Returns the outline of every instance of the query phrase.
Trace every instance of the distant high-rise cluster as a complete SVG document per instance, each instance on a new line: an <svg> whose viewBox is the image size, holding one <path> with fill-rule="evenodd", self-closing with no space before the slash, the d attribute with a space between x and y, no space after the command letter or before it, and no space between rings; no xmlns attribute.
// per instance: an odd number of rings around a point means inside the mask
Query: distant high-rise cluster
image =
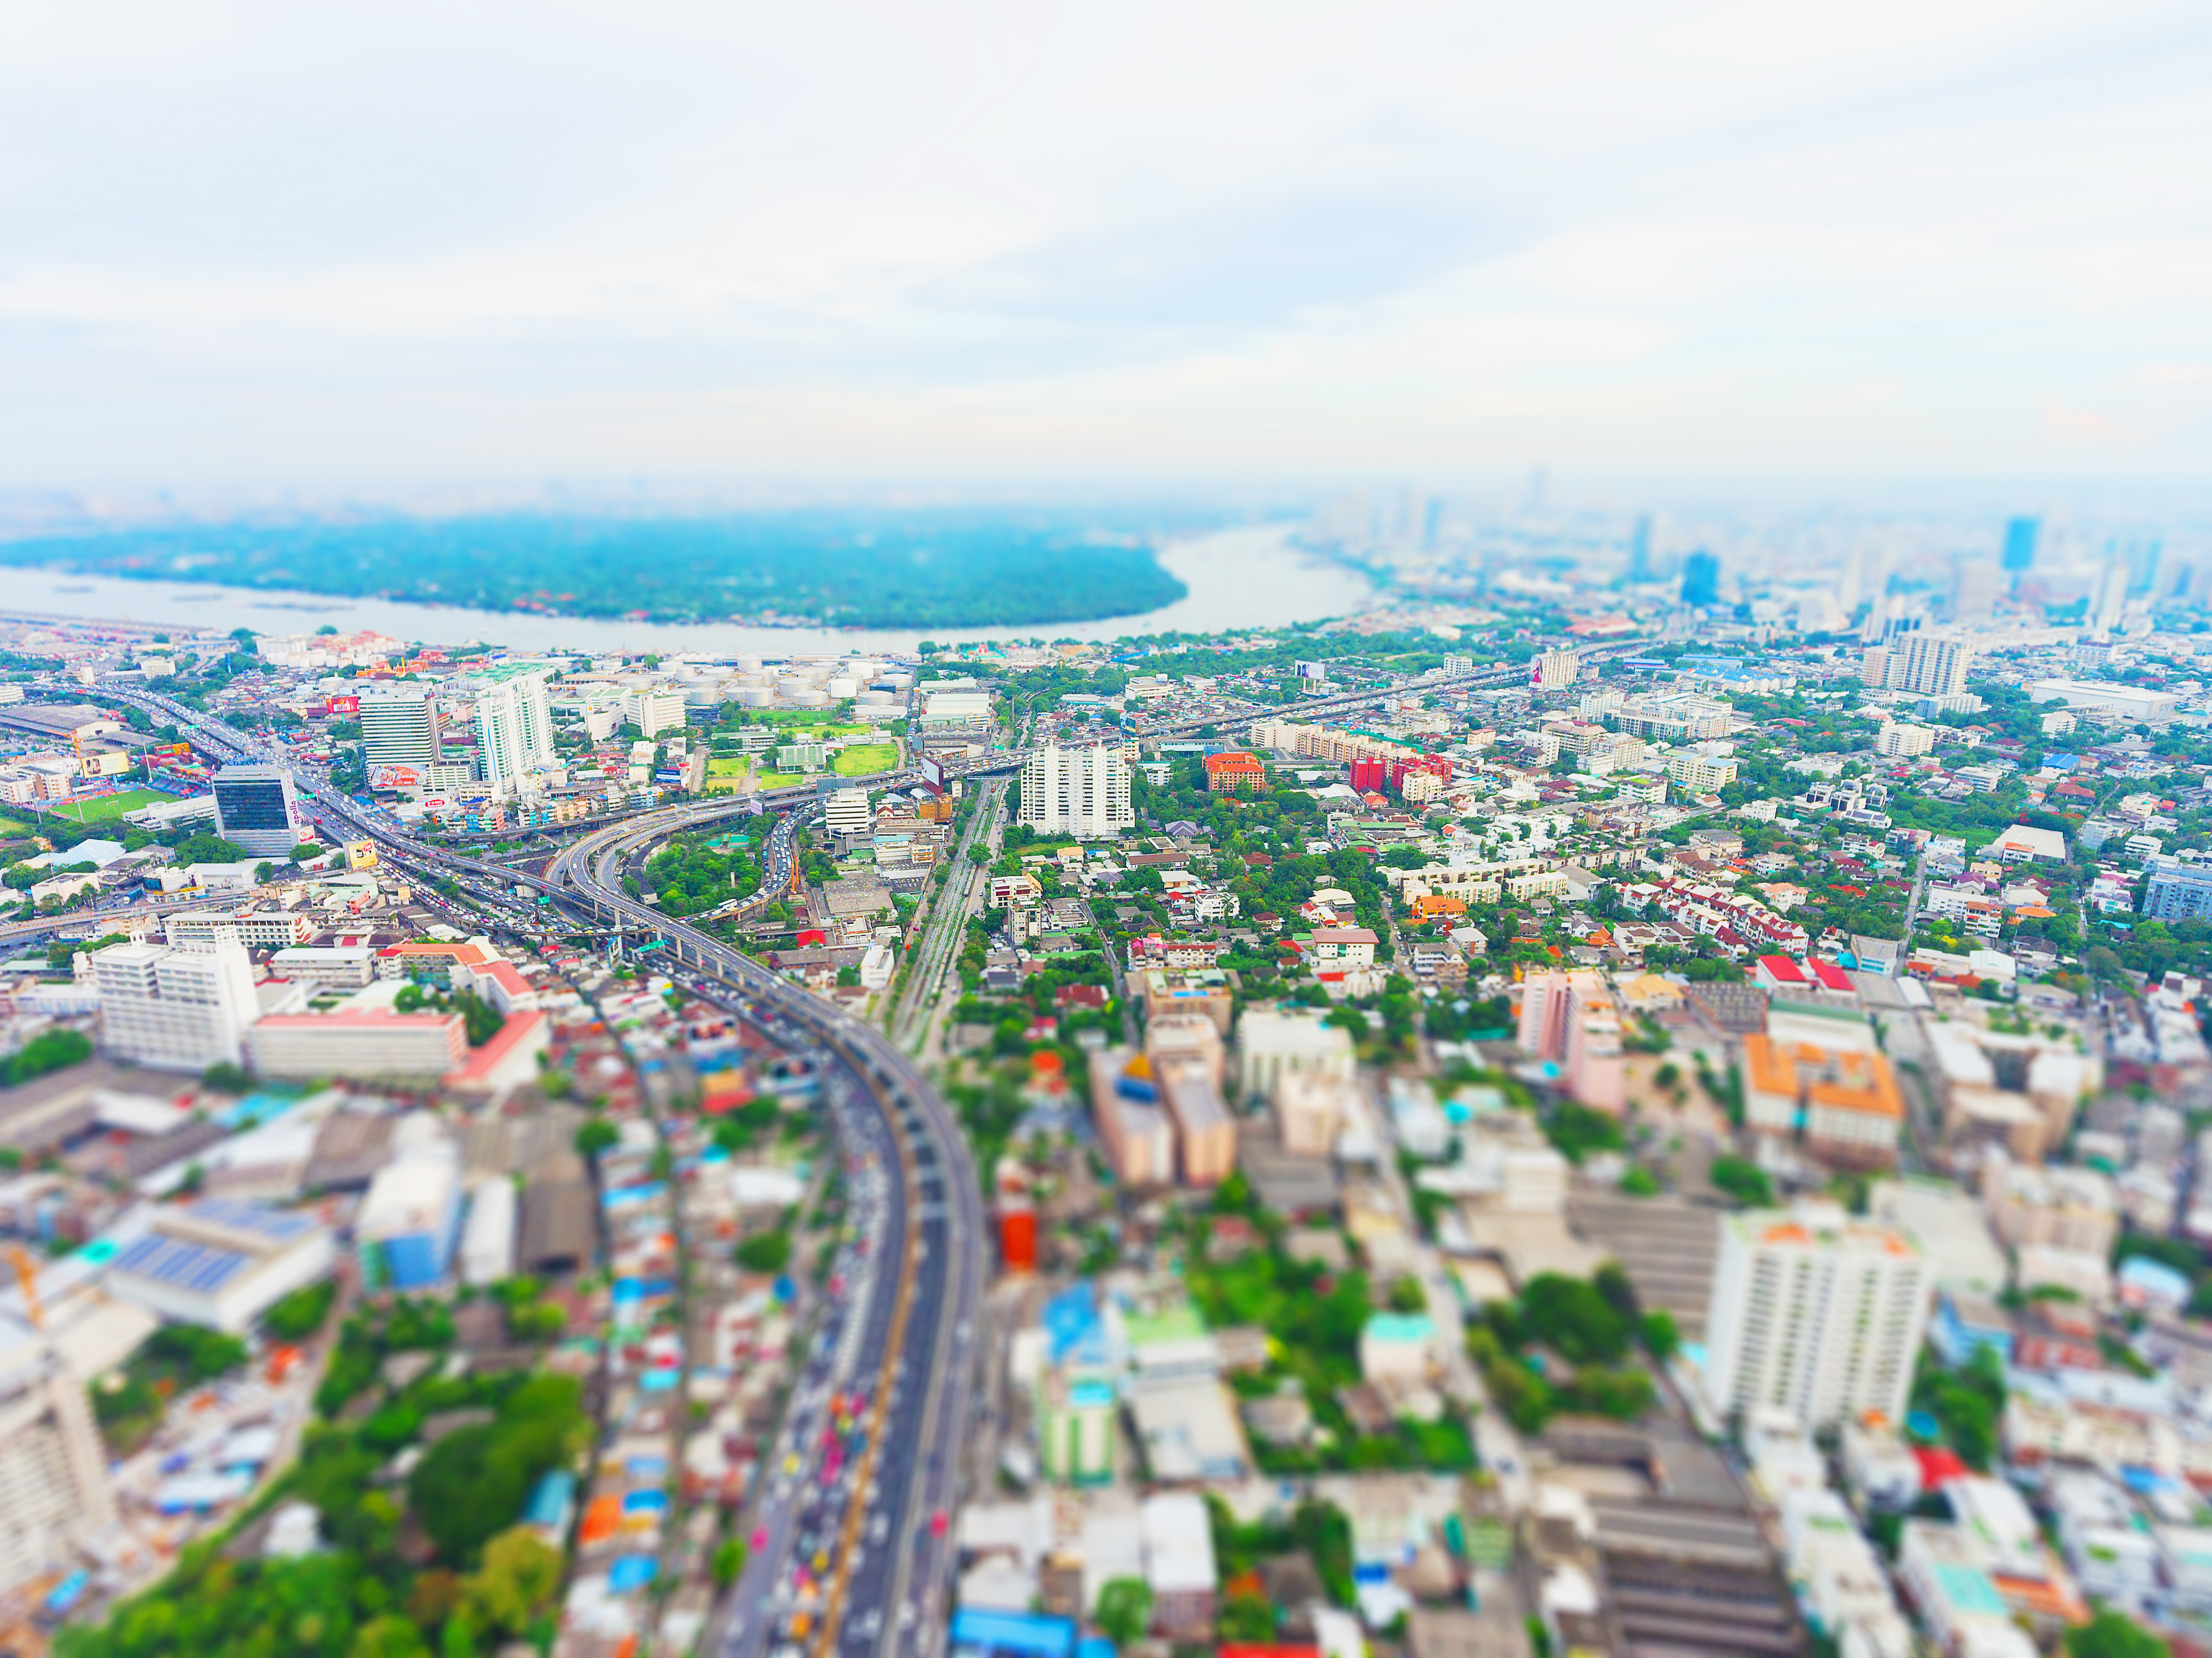
<svg viewBox="0 0 2212 1658"><path fill-rule="evenodd" d="M1681 594L1682 603L1694 608L1706 607L1718 602L1719 562L1710 551L1699 550L1690 554L1684 561Z"/></svg>

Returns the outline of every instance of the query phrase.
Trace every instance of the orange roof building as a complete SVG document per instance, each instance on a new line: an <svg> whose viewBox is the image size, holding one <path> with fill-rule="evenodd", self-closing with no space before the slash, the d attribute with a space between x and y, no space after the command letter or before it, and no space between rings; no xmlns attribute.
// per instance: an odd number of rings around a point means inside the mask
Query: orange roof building
<svg viewBox="0 0 2212 1658"><path fill-rule="evenodd" d="M1266 768L1255 755L1247 751L1231 751L1204 756L1203 762L1210 792L1216 794L1257 793L1266 786Z"/></svg>
<svg viewBox="0 0 2212 1658"><path fill-rule="evenodd" d="M1844 1034L1853 1028L1841 1020L1834 1045L1800 1029L1814 1022L1792 1018L1783 1033L1753 1033L1744 1037L1745 1120L1753 1130L1794 1139L1802 1133L1807 1150L1826 1163L1856 1168L1895 1167L1905 1108L1887 1057Z"/></svg>

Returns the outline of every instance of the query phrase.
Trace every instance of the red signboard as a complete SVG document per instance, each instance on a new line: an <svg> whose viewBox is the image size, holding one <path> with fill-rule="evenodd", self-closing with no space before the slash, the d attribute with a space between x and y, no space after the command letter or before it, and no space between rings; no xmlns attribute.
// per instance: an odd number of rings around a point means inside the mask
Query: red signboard
<svg viewBox="0 0 2212 1658"><path fill-rule="evenodd" d="M360 709L360 698L356 695L334 695L325 699L325 710L326 714L351 716L358 714Z"/></svg>

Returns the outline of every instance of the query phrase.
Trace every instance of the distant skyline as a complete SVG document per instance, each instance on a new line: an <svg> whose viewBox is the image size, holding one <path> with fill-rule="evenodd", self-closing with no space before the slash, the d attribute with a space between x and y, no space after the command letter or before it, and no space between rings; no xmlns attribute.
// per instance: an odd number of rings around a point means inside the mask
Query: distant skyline
<svg viewBox="0 0 2212 1658"><path fill-rule="evenodd" d="M2212 471L2212 14L2184 4L1651 5L945 7L389 6L343 16L217 1L196 9L0 7L0 489L385 495L495 488L951 486L1326 488L1349 477L1503 478L1547 466L1568 500L1577 479L1697 478L1818 491L1826 481L1950 482L2031 513L2091 480L2194 495Z"/></svg>

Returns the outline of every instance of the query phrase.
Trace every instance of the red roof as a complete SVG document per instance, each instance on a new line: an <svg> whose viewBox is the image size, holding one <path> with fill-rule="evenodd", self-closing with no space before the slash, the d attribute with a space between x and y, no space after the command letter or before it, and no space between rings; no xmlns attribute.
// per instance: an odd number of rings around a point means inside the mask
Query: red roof
<svg viewBox="0 0 2212 1658"><path fill-rule="evenodd" d="M517 1048L528 1042L549 1018L544 1011L528 1011L508 1017L498 1032L470 1055L466 1064L447 1074L447 1085L461 1088L488 1078Z"/></svg>
<svg viewBox="0 0 2212 1658"><path fill-rule="evenodd" d="M1856 993L1856 987L1847 972L1836 963L1826 961L1816 961L1809 963L1813 975L1825 988L1847 993Z"/></svg>
<svg viewBox="0 0 2212 1658"><path fill-rule="evenodd" d="M1802 969L1794 959L1787 956L1777 954L1761 955L1758 959L1758 966L1762 972L1779 984L1796 986L1806 982Z"/></svg>
<svg viewBox="0 0 2212 1658"><path fill-rule="evenodd" d="M1970 1472L1957 1454L1945 1448L1932 1447L1914 1447L1913 1454L1919 1466L1923 1490L1936 1490L1945 1485L1966 1477Z"/></svg>

